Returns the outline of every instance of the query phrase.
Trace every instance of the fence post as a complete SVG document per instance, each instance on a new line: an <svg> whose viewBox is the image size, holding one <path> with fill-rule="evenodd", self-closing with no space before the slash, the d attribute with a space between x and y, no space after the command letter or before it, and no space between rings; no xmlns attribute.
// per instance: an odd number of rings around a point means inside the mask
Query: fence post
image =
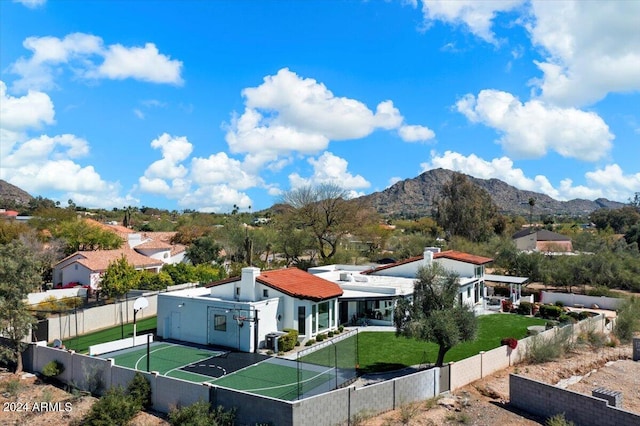
<svg viewBox="0 0 640 426"><path fill-rule="evenodd" d="M482 379L483 377L483 357L485 353L485 351L481 351L479 352L480 356L480 375Z"/></svg>

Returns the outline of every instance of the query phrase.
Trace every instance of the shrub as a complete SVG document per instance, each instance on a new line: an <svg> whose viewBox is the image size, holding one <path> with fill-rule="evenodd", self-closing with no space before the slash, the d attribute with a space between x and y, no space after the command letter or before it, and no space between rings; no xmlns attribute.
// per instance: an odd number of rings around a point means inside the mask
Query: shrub
<svg viewBox="0 0 640 426"><path fill-rule="evenodd" d="M149 382L143 374L137 371L133 379L129 384L127 388L127 392L135 402L143 408L147 409L151 408L152 404L151 393L151 387Z"/></svg>
<svg viewBox="0 0 640 426"><path fill-rule="evenodd" d="M532 311L532 306L531 302L521 301L517 309L517 313L521 315L531 315Z"/></svg>
<svg viewBox="0 0 640 426"><path fill-rule="evenodd" d="M338 332L341 333L343 332L344 328L343 324L342 326L341 324L338 328Z"/></svg>
<svg viewBox="0 0 640 426"><path fill-rule="evenodd" d="M513 303L509 300L505 299L506 300L502 300L502 311L505 312L511 312L511 311L513 307Z"/></svg>
<svg viewBox="0 0 640 426"><path fill-rule="evenodd" d="M517 339L516 339L512 337L508 337L501 340L501 345L505 345L512 349L516 349L518 343Z"/></svg>
<svg viewBox="0 0 640 426"><path fill-rule="evenodd" d="M555 303L555 307L556 306L561 308L565 306L564 303L565 302L560 301L556 301Z"/></svg>
<svg viewBox="0 0 640 426"><path fill-rule="evenodd" d="M316 343L317 342L313 339L308 340L305 344L305 346L310 346Z"/></svg>
<svg viewBox="0 0 640 426"><path fill-rule="evenodd" d="M603 296L608 297L617 297L617 293L610 291L612 290L608 287L603 285L598 285L593 288L588 290L587 293L588 296L601 297Z"/></svg>
<svg viewBox="0 0 640 426"><path fill-rule="evenodd" d="M139 404L128 396L121 387L115 387L108 390L103 397L93 404L89 412L82 422L83 425L93 426L116 425L126 425L137 413L142 408Z"/></svg>
<svg viewBox="0 0 640 426"><path fill-rule="evenodd" d="M52 378L57 376L63 372L64 372L64 365L60 362L56 360L52 360L43 367L42 373L45 377Z"/></svg>
<svg viewBox="0 0 640 426"><path fill-rule="evenodd" d="M328 337L330 338L334 336L334 332L333 331L329 331L327 334Z"/></svg>
<svg viewBox="0 0 640 426"><path fill-rule="evenodd" d="M551 417L546 420L545 425L548 426L574 426L576 425L572 422L565 419L564 413L562 413Z"/></svg>
<svg viewBox="0 0 640 426"><path fill-rule="evenodd" d="M540 308L540 312L542 317L546 319L558 319L562 313L562 308L558 306L548 305L541 305Z"/></svg>
<svg viewBox="0 0 640 426"><path fill-rule="evenodd" d="M532 336L526 347L525 359L530 363L537 364L546 362L557 359L563 356L571 349L572 345L571 339L572 331L569 328L567 332L563 331L558 332L553 338L546 338L541 335Z"/></svg>
<svg viewBox="0 0 640 426"><path fill-rule="evenodd" d="M13 397L17 396L20 391L21 387L21 384L19 379L11 379L4 384L5 391L11 396Z"/></svg>
<svg viewBox="0 0 640 426"><path fill-rule="evenodd" d="M221 406L212 411L210 403L203 401L198 402L188 406L171 410L168 417L171 425L180 426L207 426L211 425L226 426L233 426L235 419L235 408L227 411Z"/></svg>
<svg viewBox="0 0 640 426"><path fill-rule="evenodd" d="M326 335L324 334L318 334L316 337L316 341L319 342L320 342L326 339Z"/></svg>
<svg viewBox="0 0 640 426"><path fill-rule="evenodd" d="M299 334L297 330L291 329L283 329L287 334L283 335L278 338L278 347L280 351L286 352L294 349L295 345L298 340L298 336Z"/></svg>
<svg viewBox="0 0 640 426"><path fill-rule="evenodd" d="M615 326L613 330L615 336L622 342L628 342L632 340L635 332L640 331L640 299L632 298L622 304L618 311Z"/></svg>

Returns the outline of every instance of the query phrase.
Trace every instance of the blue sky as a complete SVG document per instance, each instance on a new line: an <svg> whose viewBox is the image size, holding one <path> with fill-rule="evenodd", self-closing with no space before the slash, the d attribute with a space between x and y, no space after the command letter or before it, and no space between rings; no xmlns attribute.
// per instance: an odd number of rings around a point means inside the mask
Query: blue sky
<svg viewBox="0 0 640 426"><path fill-rule="evenodd" d="M566 2L506 0L502 1L185 1L169 0L93 1L1 0L0 11L0 178L34 194L87 207L149 206L177 210L229 212L234 204L257 211L278 202L283 191L309 184L336 182L356 196L382 190L394 183L440 166L482 178L498 178L518 188L545 193L559 200L604 198L626 202L640 187L640 1Z"/></svg>

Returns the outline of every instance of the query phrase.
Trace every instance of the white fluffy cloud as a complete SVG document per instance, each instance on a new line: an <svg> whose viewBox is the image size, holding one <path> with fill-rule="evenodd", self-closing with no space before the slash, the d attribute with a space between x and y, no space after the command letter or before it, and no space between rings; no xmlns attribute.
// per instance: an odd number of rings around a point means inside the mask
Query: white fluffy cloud
<svg viewBox="0 0 640 426"><path fill-rule="evenodd" d="M104 62L98 67L98 76L114 79L122 79L131 78L156 83L166 83L181 84L182 80L181 76L182 62L175 60L171 60L168 56L161 54L153 43L146 43L144 47L125 47L119 44L111 45L104 54Z"/></svg>
<svg viewBox="0 0 640 426"><path fill-rule="evenodd" d="M119 79L131 78L147 82L181 84L182 80L181 76L182 62L177 60L171 60L167 55L161 54L153 43L148 43L143 47L125 47L121 45L111 45L105 48L100 37L83 33L72 33L61 39L53 36L38 37L28 37L22 45L33 53L28 58L22 57L10 66L11 72L20 76L13 84L13 90L22 92L31 89L48 89L55 86L54 77L63 71L62 65L65 65L74 72L75 76L81 78L102 79L100 78ZM102 58L102 64L97 62Z"/></svg>
<svg viewBox="0 0 640 426"><path fill-rule="evenodd" d="M181 163L187 159L193 150L192 144L188 141L186 137L175 137L165 133L151 142L151 147L155 149L160 149L163 158L154 162L145 170L144 175L139 180L140 189L144 192L166 195L172 198L177 198L188 190L189 185L185 178L189 172L187 168Z"/></svg>
<svg viewBox="0 0 640 426"><path fill-rule="evenodd" d="M426 127L418 125L403 125L398 129L398 133L401 138L406 142L421 142L429 140L434 138L435 134L432 130Z"/></svg>
<svg viewBox="0 0 640 426"><path fill-rule="evenodd" d="M421 0L422 4L422 12L427 26L431 25L436 20L456 25L462 25L467 28L470 32L488 42L495 43L495 36L491 28L493 24L494 19L498 13L511 11L525 2L522 0L458 0L454 1L448 0ZM418 3L413 3L415 7Z"/></svg>
<svg viewBox="0 0 640 426"><path fill-rule="evenodd" d="M442 156L432 151L430 161L420 164L423 171L439 168L443 168L458 171L476 177L484 179L497 178L517 188L546 194L555 199L566 200L580 198L593 200L601 197L623 202L630 198L640 187L640 173L625 175L621 168L616 164L609 165L604 168L585 173L585 179L588 185L575 185L571 179L564 179L555 187L545 175L538 175L531 177L526 176L522 169L514 167L513 161L507 157L496 158L489 161L483 159L473 154L467 156L447 150Z"/></svg>
<svg viewBox="0 0 640 426"><path fill-rule="evenodd" d="M237 205L241 208L246 208L250 206L252 202L248 195L224 184L217 185L202 186L193 192L186 195L178 201L183 208L193 208L203 212L226 212L231 211L233 205Z"/></svg>
<svg viewBox="0 0 640 426"><path fill-rule="evenodd" d="M544 75L542 79L534 80L534 84L539 88L543 98L560 105L580 105L592 103L601 99L611 92L628 92L640 90L640 31L638 31L638 16L640 16L640 1L614 1L598 2L578 1L564 2L532 1L533 21L527 26L534 44L544 49L545 58L537 64Z"/></svg>
<svg viewBox="0 0 640 426"><path fill-rule="evenodd" d="M22 131L29 128L39 128L44 124L53 124L55 113L53 103L50 98L46 93L35 91L29 91L25 96L19 97L13 97L7 94L7 88L4 82L0 80L0 128L14 131Z"/></svg>
<svg viewBox="0 0 640 426"><path fill-rule="evenodd" d="M45 4L47 0L13 0L13 2L22 4L27 7L33 9L43 6Z"/></svg>
<svg viewBox="0 0 640 426"><path fill-rule="evenodd" d="M335 184L347 190L352 190L370 187L370 183L365 178L360 175L353 175L347 171L348 163L345 159L334 155L330 152L324 152L321 156L316 159L312 158L308 159L314 170L313 175L308 178L302 178L299 174L295 173L289 175L290 187L295 188L311 185L315 185L327 183Z"/></svg>
<svg viewBox="0 0 640 426"><path fill-rule="evenodd" d="M281 156L295 153L312 154L326 149L330 140L344 140L364 138L377 129L393 130L401 128L404 120L399 111L389 99L377 105L375 112L358 100L335 96L325 85L310 78L303 78L285 68L278 71L276 75L264 77L264 83L257 87L243 89L242 93L245 99L245 111L241 116L233 118L225 137L232 153L247 153L246 163L258 168L267 163L275 161Z"/></svg>
<svg viewBox="0 0 640 426"><path fill-rule="evenodd" d="M588 161L594 161L604 158L610 150L614 136L605 122L596 113L583 111L573 108L562 108L553 106L539 100L532 100L523 104L510 93L494 90L482 90L477 97L468 94L456 103L457 109L471 121L484 124L499 131L502 135L498 141L509 154L519 158L536 158L544 156L550 149L563 156Z"/></svg>
<svg viewBox="0 0 640 426"><path fill-rule="evenodd" d="M191 174L194 182L200 185L213 185L226 184L231 188L240 190L258 186L261 182L257 176L248 173L243 170L243 166L240 161L228 157L226 153L221 152L212 155L207 158L194 158L192 161Z"/></svg>

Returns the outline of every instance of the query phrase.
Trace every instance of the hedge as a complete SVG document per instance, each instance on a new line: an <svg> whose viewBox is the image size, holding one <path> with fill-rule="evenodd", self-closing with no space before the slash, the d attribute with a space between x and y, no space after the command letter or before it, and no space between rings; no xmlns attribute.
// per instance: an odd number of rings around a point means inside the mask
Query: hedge
<svg viewBox="0 0 640 426"><path fill-rule="evenodd" d="M293 329L283 329L287 334L280 336L278 340L278 350L285 352L293 350L298 340L298 336L299 334L297 330Z"/></svg>
<svg viewBox="0 0 640 426"><path fill-rule="evenodd" d="M543 318L548 319L558 319L564 310L562 308L558 306L548 305L541 305L540 308L540 313Z"/></svg>

